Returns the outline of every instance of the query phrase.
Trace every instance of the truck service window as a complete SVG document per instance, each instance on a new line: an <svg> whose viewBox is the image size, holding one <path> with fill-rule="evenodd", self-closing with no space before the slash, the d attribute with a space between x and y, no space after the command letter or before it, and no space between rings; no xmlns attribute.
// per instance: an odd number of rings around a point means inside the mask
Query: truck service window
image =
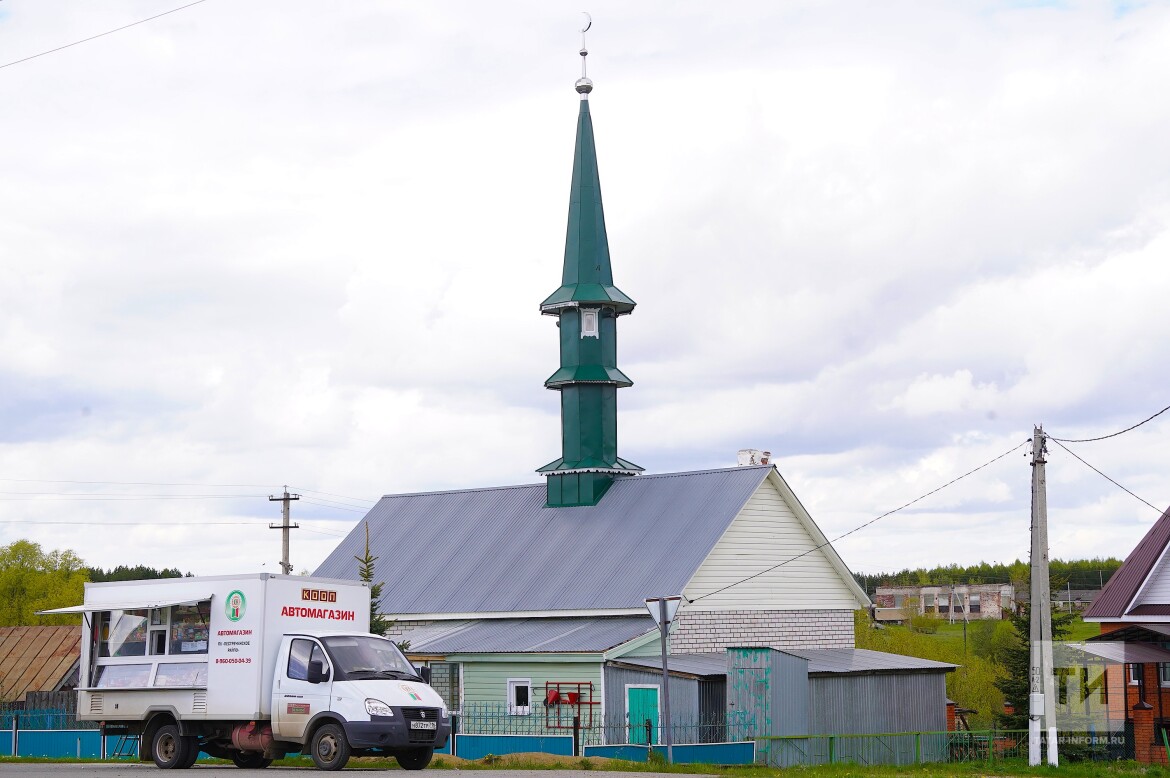
<svg viewBox="0 0 1170 778"><path fill-rule="evenodd" d="M201 602L198 606L175 606L171 608L170 633L170 654L206 654L208 650L208 637L209 627L208 608Z"/></svg>
<svg viewBox="0 0 1170 778"><path fill-rule="evenodd" d="M142 656L146 654L147 623L146 610L116 610L103 612L98 615L99 656L108 657Z"/></svg>

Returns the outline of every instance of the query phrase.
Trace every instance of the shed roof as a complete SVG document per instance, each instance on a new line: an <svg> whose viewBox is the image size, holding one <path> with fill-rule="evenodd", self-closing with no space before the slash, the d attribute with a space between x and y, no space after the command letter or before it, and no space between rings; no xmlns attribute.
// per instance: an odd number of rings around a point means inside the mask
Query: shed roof
<svg viewBox="0 0 1170 778"><path fill-rule="evenodd" d="M0 627L0 680L4 697L21 702L29 691L56 691L78 663L80 656L81 629L76 626L20 626L16 627Z"/></svg>
<svg viewBox="0 0 1170 778"><path fill-rule="evenodd" d="M619 478L597 506L545 508L545 484L384 496L367 515L370 548L386 581L381 600L384 611L391 614L498 613L642 608L647 595L680 593L736 516L773 467L753 466L668 474ZM314 575L347 578L356 577L355 557L365 554L364 523L360 523L318 567ZM386 574L398 560L424 556L427 564L411 565L408 574Z"/></svg>
<svg viewBox="0 0 1170 778"><path fill-rule="evenodd" d="M1153 525L1105 585L1091 605L1084 611L1084 618L1088 620L1117 619L1127 615L1128 609L1142 587L1154 571L1170 539L1170 508ZM1132 615L1170 615L1170 603L1164 606L1146 606L1142 612Z"/></svg>
<svg viewBox="0 0 1170 778"><path fill-rule="evenodd" d="M401 639L409 641L408 653L415 655L443 655L463 653L581 653L602 652L657 629L649 614L641 616L558 618L497 619L440 622L406 632Z"/></svg>
<svg viewBox="0 0 1170 778"><path fill-rule="evenodd" d="M808 675L825 674L860 674L902 672L950 672L956 669L957 665L941 662L863 649L783 649L783 653L808 660ZM668 666L671 671L698 676L714 676L727 674L727 653L673 654L668 657ZM614 662L623 664L660 669L662 665L660 657L621 657Z"/></svg>

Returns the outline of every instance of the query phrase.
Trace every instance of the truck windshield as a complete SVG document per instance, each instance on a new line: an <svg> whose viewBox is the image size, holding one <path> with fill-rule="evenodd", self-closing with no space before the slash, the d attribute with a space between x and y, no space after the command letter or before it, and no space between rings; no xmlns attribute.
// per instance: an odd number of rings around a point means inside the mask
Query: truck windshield
<svg viewBox="0 0 1170 778"><path fill-rule="evenodd" d="M371 678L384 678L406 680L421 680L415 669L391 640L373 636L347 635L327 637L322 639L341 676L352 679Z"/></svg>

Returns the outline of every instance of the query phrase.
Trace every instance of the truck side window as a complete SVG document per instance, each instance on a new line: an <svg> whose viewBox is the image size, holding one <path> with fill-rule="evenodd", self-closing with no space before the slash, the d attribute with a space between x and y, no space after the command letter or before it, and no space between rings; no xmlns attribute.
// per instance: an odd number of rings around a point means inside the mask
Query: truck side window
<svg viewBox="0 0 1170 778"><path fill-rule="evenodd" d="M308 680L308 665L311 660L316 660L321 662L326 671L326 678L329 674L329 664L321 647L313 641L302 639L294 639L291 644L287 672L288 678L295 680Z"/></svg>

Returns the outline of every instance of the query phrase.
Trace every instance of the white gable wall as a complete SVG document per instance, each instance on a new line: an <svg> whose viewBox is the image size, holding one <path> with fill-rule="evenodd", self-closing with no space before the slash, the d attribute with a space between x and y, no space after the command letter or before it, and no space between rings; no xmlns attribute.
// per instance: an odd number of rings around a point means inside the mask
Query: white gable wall
<svg viewBox="0 0 1170 778"><path fill-rule="evenodd" d="M825 539L781 477L773 471L750 498L687 585L684 594L694 602L684 604L671 636L671 652L684 653L719 651L731 646L768 646L780 649L817 648L854 648L853 611L870 603L847 570Z"/></svg>
<svg viewBox="0 0 1170 778"><path fill-rule="evenodd" d="M1143 605L1161 605L1170 604L1170 554L1167 553L1167 549L1163 549L1162 555L1136 597L1132 607Z"/></svg>
<svg viewBox="0 0 1170 778"><path fill-rule="evenodd" d="M764 480L719 540L686 587L684 595L695 602L685 605L687 612L698 611L756 609L781 610L853 610L867 606L868 602L859 598L860 590L848 574L843 575L830 557L835 555L829 548L815 549L825 540L815 537L797 514L803 508L790 506L771 477ZM736 582L777 565L782 565L749 581ZM724 591L714 593L733 584Z"/></svg>

